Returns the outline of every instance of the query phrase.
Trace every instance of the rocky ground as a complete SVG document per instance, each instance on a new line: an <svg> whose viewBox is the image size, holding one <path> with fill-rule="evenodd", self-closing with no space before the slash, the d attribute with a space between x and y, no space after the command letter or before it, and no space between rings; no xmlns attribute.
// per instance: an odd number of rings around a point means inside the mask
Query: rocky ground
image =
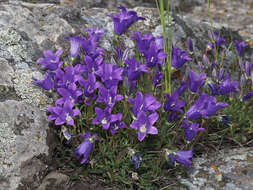
<svg viewBox="0 0 253 190"><path fill-rule="evenodd" d="M95 189L112 189L112 186L105 186L102 179L98 178L96 182L86 179L71 181L69 177L73 171L66 169L61 171L57 168L53 158L55 145L52 131L50 131L45 110L46 106L52 103L52 95L31 84L31 77L42 79L42 74L35 63L45 49L55 50L61 48L65 49L65 55L67 55L69 46L63 36L84 33L84 28L98 26L104 28L106 33L102 40L102 45L108 53L111 49L112 30L113 26L110 18L106 16L114 4L108 5L102 0L90 1L89 5L83 1L39 1L35 4L19 1L8 1L0 1L0 123L0 190L34 190L59 189L64 190ZM238 148L234 150L226 150L208 155L196 159L195 163L187 179L182 178L178 179L192 189L231 189L244 190L253 188L252 162L253 154L252 148ZM192 8L193 12L183 12L173 18L173 41L180 47L184 46L188 35L193 39L194 47L199 51L205 48L208 40L206 35L209 27L205 13L207 8L203 5ZM225 21L217 18L218 14L214 14L215 27L222 32L223 36L229 38L231 31L235 39L252 39L252 21L250 22L251 0L243 1L238 5L234 0L232 4L227 1L223 9L228 9L227 13L234 10L238 18L230 25L231 29L223 28ZM161 35L161 27L158 13L154 8L135 8L138 14L148 19L146 21L137 23L136 30L143 32L150 32L154 35ZM131 7L143 5L154 6L147 1L122 1L117 2ZM202 1L193 1L189 0L177 5L179 10L184 10L189 3L195 2L194 5L201 5ZM212 12L222 10L221 6L225 1L221 0L212 6ZM249 50L246 55L247 59L253 60L253 51ZM129 48L133 47L132 41L125 39L125 43ZM90 8L94 6L105 6L108 8ZM245 25L240 25L243 21L247 21ZM237 11L232 6L237 6ZM199 13L203 14L200 19ZM244 19L240 18L243 14ZM238 35L238 31L242 36Z"/></svg>

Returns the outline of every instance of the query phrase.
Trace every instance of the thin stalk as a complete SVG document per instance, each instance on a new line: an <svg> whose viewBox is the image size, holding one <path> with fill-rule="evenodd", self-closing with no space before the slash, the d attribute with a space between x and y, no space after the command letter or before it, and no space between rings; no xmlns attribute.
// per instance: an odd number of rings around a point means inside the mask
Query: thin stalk
<svg viewBox="0 0 253 190"><path fill-rule="evenodd" d="M216 44L214 38L214 32L213 21L212 16L210 11L211 5L211 0L208 0L208 11L209 21L211 25L211 29L212 37L213 38L211 43L214 45L215 57L215 61L218 61L218 54Z"/></svg>
<svg viewBox="0 0 253 190"><path fill-rule="evenodd" d="M172 22L171 18L172 20L172 14L171 16L172 11L171 8L171 4L170 0L168 0L167 7L167 12L166 10L168 22L168 44L167 48L168 46L167 53L167 67L168 79L169 85L168 90L170 97L172 94L172 85L171 80L172 68L172 33L171 26Z"/></svg>
<svg viewBox="0 0 253 190"><path fill-rule="evenodd" d="M159 9L161 24L162 24L163 34L163 42L164 50L167 54L167 48L166 37L165 22L164 7L164 1L162 0L160 0L160 11ZM168 75L167 71L168 72L166 68L166 64L164 68L163 67L163 71L165 78L165 92L167 93L169 88L168 85ZM158 4L157 0L156 1L157 7L159 7Z"/></svg>

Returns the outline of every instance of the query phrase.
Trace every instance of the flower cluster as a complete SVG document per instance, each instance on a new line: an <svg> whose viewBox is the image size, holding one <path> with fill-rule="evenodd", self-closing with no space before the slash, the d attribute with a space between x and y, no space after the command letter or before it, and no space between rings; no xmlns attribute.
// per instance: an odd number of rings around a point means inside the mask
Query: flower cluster
<svg viewBox="0 0 253 190"><path fill-rule="evenodd" d="M78 134L82 139L82 143L74 149L76 157L82 157L81 164L86 163L96 141L101 138L107 138L108 134L114 135L128 129L137 134L137 140L144 143L149 134L164 138L166 131L162 129L166 122L177 123L178 131L184 131L184 138L189 145L200 131L205 131L202 121L217 117L222 117L222 121L227 124L232 120L228 115L219 116L219 111L228 106L221 97L240 92L240 84L233 75L226 73L224 65L217 60L210 63L208 56L203 56L203 63L199 63L200 72L196 72L190 63L194 63L194 51L192 39L187 40L189 51L185 51L171 44L170 55L164 48L163 36L155 37L151 34L142 34L136 31L130 36L136 45L135 55L130 56L127 49L118 42L119 38L127 31L130 26L139 20L145 20L133 11L128 11L120 5L121 12L115 15L109 14L113 21L116 45L113 57L108 59L104 53L104 49L99 46L99 41L105 30L97 28L86 29L87 37L75 36L66 38L70 44L70 56L68 61L61 58L63 50L57 50L55 54L51 50L44 51L44 57L37 61L45 71L44 80L33 79L33 83L48 91L58 92L58 98L53 105L48 107L49 114L48 121L54 121L55 126L61 126L63 136L67 139L67 143L71 143L72 136L76 135L67 131L79 127L84 134ZM166 156L172 164L181 163L190 169L193 152L192 146L185 146L184 150L166 150ZM239 61L242 74L241 80L253 81L253 63L247 62L243 65L242 58L246 43L235 41L236 49L239 56ZM179 78L172 84L170 93L164 92L165 83L164 79L168 73L164 72L170 59L173 72L186 68L186 74L180 82ZM216 32L209 32L210 41L209 45L213 51L221 50L226 41ZM131 151L131 161L137 170L143 160L141 155ZM240 96L243 102L253 97L253 91L249 90L246 94Z"/></svg>

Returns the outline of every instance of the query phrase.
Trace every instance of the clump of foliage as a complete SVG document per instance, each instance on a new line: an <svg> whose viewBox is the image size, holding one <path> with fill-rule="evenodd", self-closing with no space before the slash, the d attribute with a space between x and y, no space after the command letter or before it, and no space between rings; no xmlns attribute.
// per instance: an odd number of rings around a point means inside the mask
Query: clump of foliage
<svg viewBox="0 0 253 190"><path fill-rule="evenodd" d="M239 116L232 111L242 107L248 112L249 101L253 95L252 85L253 81L253 63L243 61L243 52L248 43L235 41L237 55L237 62L240 66L233 71L234 65L226 65L223 61L226 48L226 41L216 32L211 30L209 34L210 42L208 46L209 53L204 55L202 60L197 60L194 53L194 45L189 37L188 42L188 51L177 48L171 41L170 33L155 37L151 34L142 34L135 31L130 38L135 42L136 46L134 53L119 43L121 36L134 23L145 18L139 17L136 12L127 10L121 6L121 12L115 15L109 14L114 23L115 45L110 62L106 61L104 51L99 45L99 41L104 32L103 29L96 28L86 29L89 35L88 39L82 36L66 37L70 44L70 59L64 62L61 57L63 50L59 50L55 53L49 50L44 51L44 58L40 58L38 62L45 71L44 80L34 79L34 83L49 91L57 92L59 96L54 105L48 107L49 114L48 121L54 121L55 128L60 129L61 139L74 149L75 156L81 160L81 164L86 164L85 174L99 174L114 182L124 183L133 188L135 184L144 188L152 185L158 185L159 181L165 170L178 163L183 165L190 169L195 146L201 141L201 136L208 136L213 124L221 127L228 127L235 133L232 122ZM182 69L186 71L184 75L173 79L173 75ZM248 115L243 121L246 126L250 121ZM197 62L199 71L195 70ZM160 17L164 26L164 18Z"/></svg>

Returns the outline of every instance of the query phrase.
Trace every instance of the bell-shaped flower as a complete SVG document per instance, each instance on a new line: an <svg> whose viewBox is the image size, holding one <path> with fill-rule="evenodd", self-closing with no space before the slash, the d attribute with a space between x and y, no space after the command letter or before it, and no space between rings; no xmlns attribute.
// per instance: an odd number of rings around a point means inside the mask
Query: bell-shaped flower
<svg viewBox="0 0 253 190"><path fill-rule="evenodd" d="M185 106L185 102L183 100L179 100L179 96L178 93L174 92L176 93L172 93L171 97L168 93L167 96L166 94L167 100L164 104L164 110L166 111L173 112L177 112L182 114L185 112L181 109Z"/></svg>
<svg viewBox="0 0 253 190"><path fill-rule="evenodd" d="M88 75L88 79L87 80L81 79L83 80L79 80L79 84L84 88L84 94L86 97L90 97L93 96L94 92L100 85L100 83L98 82L96 82L96 76L93 74L89 73Z"/></svg>
<svg viewBox="0 0 253 190"><path fill-rule="evenodd" d="M42 69L46 69L52 71L54 71L58 69L63 63L63 61L60 61L60 57L63 52L62 48L61 50L57 50L55 54L50 50L48 50L44 51L44 54L45 58L39 58L37 61L37 63L41 64Z"/></svg>
<svg viewBox="0 0 253 190"><path fill-rule="evenodd" d="M159 71L158 70L155 74L155 75L152 80L152 82L155 88L160 84L161 84L161 82L164 77L163 73Z"/></svg>
<svg viewBox="0 0 253 190"><path fill-rule="evenodd" d="M139 76L143 73L148 73L148 67L146 65L142 64L135 59L136 58L132 58L130 59L125 60L126 66L127 64L126 69L128 80L132 81L133 80L137 80Z"/></svg>
<svg viewBox="0 0 253 190"><path fill-rule="evenodd" d="M55 107L50 106L49 105L48 110L51 114L48 118L49 121L54 120L55 120L55 125L62 125L65 123L67 123L69 125L74 126L74 122L73 118L76 116L81 114L79 109L77 108L73 110L74 102L73 102L70 100L66 100L63 105L63 106L57 104Z"/></svg>
<svg viewBox="0 0 253 190"><path fill-rule="evenodd" d="M191 53L193 53L194 52L192 40L189 36L187 40L188 47Z"/></svg>
<svg viewBox="0 0 253 190"><path fill-rule="evenodd" d="M33 80L32 83L37 85L46 90L50 90L53 86L53 83L51 78L49 74L47 72L44 77L44 80L41 80L35 79L33 76L32 79Z"/></svg>
<svg viewBox="0 0 253 190"><path fill-rule="evenodd" d="M101 39L100 38L104 33L104 29L101 29L97 27L92 27L94 28L86 28L85 31L87 31L90 37L91 38L96 42L97 42Z"/></svg>
<svg viewBox="0 0 253 190"><path fill-rule="evenodd" d="M73 36L75 37L65 37L65 39L69 40L70 44L70 56L73 58L80 54L80 49L83 42L84 38L77 36Z"/></svg>
<svg viewBox="0 0 253 190"><path fill-rule="evenodd" d="M78 101L78 97L82 95L82 90L77 88L76 84L75 83L71 83L68 87L69 88L59 88L58 87L57 92L63 97L59 99L56 101L56 104L63 104L65 101L70 100L75 103L79 102Z"/></svg>
<svg viewBox="0 0 253 190"><path fill-rule="evenodd" d="M200 73L199 75L192 70L190 70L189 73L188 77L189 79L189 88L192 92L196 92L200 90L203 85L205 84L206 78L206 74L204 73Z"/></svg>
<svg viewBox="0 0 253 190"><path fill-rule="evenodd" d="M248 46L248 44L244 41L239 42L238 40L235 40L236 49L238 53L239 56L241 57L243 54L244 48Z"/></svg>
<svg viewBox="0 0 253 190"><path fill-rule="evenodd" d="M195 122L191 124L186 120L183 120L181 127L182 128L184 128L184 132L186 140L188 141L192 141L192 140L196 135L199 132L197 131L202 131L206 129L202 128L199 128L199 124Z"/></svg>
<svg viewBox="0 0 253 190"><path fill-rule="evenodd" d="M120 120L123 118L119 118L117 121L113 122L110 124L110 128L109 128L112 135L116 134L119 129L127 127L126 126L126 124L122 121Z"/></svg>
<svg viewBox="0 0 253 190"><path fill-rule="evenodd" d="M151 42L153 42L155 39L152 34L144 34L143 36L138 32L134 32L133 36L130 37L135 40L136 40L137 45L138 49L141 53L146 54L147 51L149 50Z"/></svg>
<svg viewBox="0 0 253 190"><path fill-rule="evenodd" d="M167 56L167 54L165 52L161 51L160 50L155 42L153 42L150 44L150 48L144 53L144 55L146 59L146 63L148 67L153 67L157 65L157 64L160 65L164 62L163 61Z"/></svg>
<svg viewBox="0 0 253 190"><path fill-rule="evenodd" d="M136 169L138 169L140 165L140 164L142 161L142 156L139 154L133 153L135 154L132 154L131 158L131 162L134 164Z"/></svg>
<svg viewBox="0 0 253 190"><path fill-rule="evenodd" d="M111 88L113 86L117 86L119 81L123 80L122 74L124 69L117 66L118 65L107 64L105 63L101 65L100 66L97 72L95 73L99 76L106 87L107 88Z"/></svg>
<svg viewBox="0 0 253 190"><path fill-rule="evenodd" d="M79 158L79 157L83 157L82 158L81 164L83 164L87 161L92 149L93 149L95 141L98 140L97 134L93 134L93 136L90 132L86 132L85 135L79 134L79 137L80 135L83 139L83 141L75 150L75 156Z"/></svg>
<svg viewBox="0 0 253 190"><path fill-rule="evenodd" d="M245 101L251 98L252 96L253 98L253 90L251 91L244 96L243 95L242 101Z"/></svg>
<svg viewBox="0 0 253 190"><path fill-rule="evenodd" d="M101 85L99 88L99 96L97 100L95 101L107 104L107 106L111 107L112 108L115 104L118 101L122 100L124 98L121 94L117 94L117 86L114 86L109 89L106 88Z"/></svg>
<svg viewBox="0 0 253 190"><path fill-rule="evenodd" d="M237 92L235 93L239 92L238 85L239 87L239 82L237 81L231 81L229 74L227 74L224 80L219 86L220 94L222 95L231 93L233 92Z"/></svg>
<svg viewBox="0 0 253 190"><path fill-rule="evenodd" d="M96 115L97 116L93 119L92 124L97 124L98 126L98 124L102 125L103 129L108 130L111 124L111 123L115 122L119 120L121 120L122 116L122 114L121 113L115 114L111 114L111 108L109 107L107 107L103 110L97 107L95 109Z"/></svg>
<svg viewBox="0 0 253 190"><path fill-rule="evenodd" d="M190 169L191 163L192 165L191 159L193 156L193 151L191 150L187 150L189 151L179 151L171 153L168 154L169 159L170 157L170 162L173 166L174 165L176 161L177 162L184 165L185 166L189 169Z"/></svg>
<svg viewBox="0 0 253 190"><path fill-rule="evenodd" d="M157 128L156 128L152 125L158 120L159 116L156 112L151 114L148 117L144 111L141 111L139 115L138 116L137 120L133 120L135 121L129 126L132 128L136 130L138 130L138 140L141 141L144 139L147 134L158 134L158 132Z"/></svg>
<svg viewBox="0 0 253 190"><path fill-rule="evenodd" d="M177 69L179 69L181 67L187 62L192 60L192 58L190 58L187 52L183 51L180 50L182 49L176 48L172 46L172 66Z"/></svg>
<svg viewBox="0 0 253 190"><path fill-rule="evenodd" d="M84 57L84 61L85 65L83 66L84 72L86 72L94 74L97 72L95 71L98 71L100 65L102 64L104 60L102 56L99 56L94 59L91 57L87 55Z"/></svg>
<svg viewBox="0 0 253 190"><path fill-rule="evenodd" d="M213 31L213 33L209 30L208 32L209 38L211 42L209 42L209 46L214 50L214 42L216 47L215 48L217 49L222 45L225 43L225 39L220 36L217 32Z"/></svg>
<svg viewBox="0 0 253 190"><path fill-rule="evenodd" d="M216 84L209 82L208 85L210 87L212 94L212 96L215 96L220 94L219 91L219 86L216 85Z"/></svg>
<svg viewBox="0 0 253 190"><path fill-rule="evenodd" d="M121 6L118 8L120 8L122 12L119 13L115 16L112 14L107 15L110 16L112 18L114 25L114 31L116 35L121 35L134 23L139 20L144 20L146 19L142 17L138 17L136 12L134 11L127 11L125 7Z"/></svg>
<svg viewBox="0 0 253 190"><path fill-rule="evenodd" d="M194 105L192 105L186 114L187 118L190 120L196 119L202 117L207 118L214 115L219 110L222 108L226 107L228 104L224 102L216 102L216 98L212 96L208 96L208 94L204 93L202 93L198 100L194 102Z"/></svg>
<svg viewBox="0 0 253 190"><path fill-rule="evenodd" d="M148 93L145 96L145 98L141 92L137 92L136 95L136 99L132 98L130 98L127 100L133 104L134 104L133 111L135 117L137 117L140 112L142 111L146 112L147 111L153 112L159 108L160 106L161 108L161 104L160 102L156 100L156 98L152 96Z"/></svg>

